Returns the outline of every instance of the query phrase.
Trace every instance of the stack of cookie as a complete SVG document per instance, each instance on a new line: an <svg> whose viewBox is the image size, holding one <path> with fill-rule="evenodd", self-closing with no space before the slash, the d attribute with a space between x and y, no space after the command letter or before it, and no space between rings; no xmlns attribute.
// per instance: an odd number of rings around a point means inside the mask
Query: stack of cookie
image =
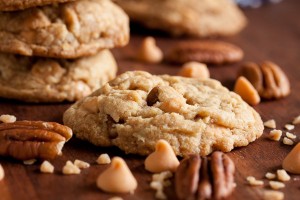
<svg viewBox="0 0 300 200"><path fill-rule="evenodd" d="M106 82L115 77L117 69L116 63L112 55L108 49L118 46L123 46L127 44L129 39L129 21L127 15L117 6L109 0L25 0L0 0L0 45L0 97L32 102L46 102L75 101L89 94Z"/></svg>

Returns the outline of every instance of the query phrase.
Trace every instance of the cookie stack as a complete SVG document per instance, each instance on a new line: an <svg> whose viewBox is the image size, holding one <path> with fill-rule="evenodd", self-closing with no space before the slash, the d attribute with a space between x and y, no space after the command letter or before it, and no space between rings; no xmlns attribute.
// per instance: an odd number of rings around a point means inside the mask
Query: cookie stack
<svg viewBox="0 0 300 200"><path fill-rule="evenodd" d="M15 99L31 102L48 102L75 101L89 94L106 82L115 77L117 68L114 58L108 49L119 46L123 46L127 44L129 39L129 21L127 15L117 6L109 0L25 0L0 0L0 97Z"/></svg>

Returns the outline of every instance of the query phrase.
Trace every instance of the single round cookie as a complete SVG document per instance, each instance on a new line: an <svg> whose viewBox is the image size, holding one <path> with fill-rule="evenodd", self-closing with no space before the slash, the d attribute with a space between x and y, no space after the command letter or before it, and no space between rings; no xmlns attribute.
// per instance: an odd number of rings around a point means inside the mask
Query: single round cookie
<svg viewBox="0 0 300 200"><path fill-rule="evenodd" d="M132 20L142 24L148 27L165 31L177 36L180 35L187 35L199 37L204 37L220 35L223 36L232 35L241 31L245 26L247 21L245 16L235 3L233 1L225 0L220 0L216 1L212 0L113 0L122 7Z"/></svg>
<svg viewBox="0 0 300 200"><path fill-rule="evenodd" d="M65 112L63 118L64 124L70 127L78 138L87 140L96 145L103 146L116 146L128 153L146 155L154 151L156 142L160 139L164 139L169 142L177 155L187 155L193 153L199 153L204 156L216 150L227 152L236 147L245 146L259 137L263 132L263 124L259 114L236 94L229 91L216 80L206 79L186 78L166 75L158 76L152 75L146 72L136 71L131 71L120 75L92 94L76 103Z"/></svg>
<svg viewBox="0 0 300 200"><path fill-rule="evenodd" d="M62 4L31 8L22 11L8 12L0 12L0 52L19 54L29 56L37 56L61 58L76 58L91 55L96 53L102 49L112 48L118 46L123 46L127 44L129 39L129 22L128 17L122 9L108 0L81 0Z"/></svg>
<svg viewBox="0 0 300 200"><path fill-rule="evenodd" d="M0 11L7 11L22 10L31 7L41 6L49 4L60 3L72 1L75 1L73 0L0 0Z"/></svg>
<svg viewBox="0 0 300 200"><path fill-rule="evenodd" d="M116 76L117 66L113 56L108 50L104 50L92 56L85 57L75 60L52 59L36 57L30 57L0 53L0 97L20 100L30 102L60 102L65 100L70 101L75 101L83 97L88 95Z"/></svg>

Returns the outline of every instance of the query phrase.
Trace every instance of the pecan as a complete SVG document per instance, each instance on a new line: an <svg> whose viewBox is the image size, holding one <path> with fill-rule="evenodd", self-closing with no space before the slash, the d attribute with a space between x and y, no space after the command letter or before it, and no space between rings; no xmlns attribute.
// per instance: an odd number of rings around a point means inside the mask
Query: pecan
<svg viewBox="0 0 300 200"><path fill-rule="evenodd" d="M26 160L38 158L45 159L52 159L61 153L62 148L65 142L69 140L72 136L72 130L66 126L54 122L32 121L17 121L12 123L4 123L0 124L0 155L5 156L10 156L14 158L22 160Z"/></svg>
<svg viewBox="0 0 300 200"><path fill-rule="evenodd" d="M159 93L159 87L157 86L153 88L149 93L146 100L148 106L152 106L158 101L159 101L158 97Z"/></svg>
<svg viewBox="0 0 300 200"><path fill-rule="evenodd" d="M233 63L239 61L243 58L243 51L238 47L232 44L225 42L210 40L203 40L201 41L191 41L181 42L174 46L167 55L166 58L167 61L172 63L183 64L187 62L194 61L209 64L216 64Z"/></svg>
<svg viewBox="0 0 300 200"><path fill-rule="evenodd" d="M267 99L277 98L281 98L286 96L289 95L290 91L290 84L288 79L286 75L279 66L274 63L269 61L264 62L260 64L250 63L245 63L239 73L239 75L241 75L247 78L258 92L261 97Z"/></svg>
<svg viewBox="0 0 300 200"><path fill-rule="evenodd" d="M205 157L201 158L197 155L192 155L182 160L175 174L175 188L178 199L189 199L193 200L196 199L200 200L207 199L223 199L227 197L231 194L234 189L234 173L235 169L234 164L230 158L221 152L215 152L209 157Z"/></svg>

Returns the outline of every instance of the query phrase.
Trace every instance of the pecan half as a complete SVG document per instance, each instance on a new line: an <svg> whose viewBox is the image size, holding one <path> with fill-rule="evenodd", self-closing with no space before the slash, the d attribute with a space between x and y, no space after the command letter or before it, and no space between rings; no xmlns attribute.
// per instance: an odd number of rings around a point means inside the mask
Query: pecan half
<svg viewBox="0 0 300 200"><path fill-rule="evenodd" d="M223 199L229 196L233 192L234 188L234 173L235 169L234 164L228 156L221 152L215 152L209 157L205 157L201 158L197 155L192 155L182 160L175 174L175 188L178 199L202 200L207 199Z"/></svg>
<svg viewBox="0 0 300 200"><path fill-rule="evenodd" d="M10 156L17 159L22 160L26 160L38 158L45 159L52 159L61 153L62 148L65 142L69 140L72 136L72 130L66 126L54 122L32 121L17 121L13 123L4 123L0 124L0 156Z"/></svg>
<svg viewBox="0 0 300 200"><path fill-rule="evenodd" d="M159 93L159 86L157 86L153 88L149 93L146 99L147 104L148 106L152 106L158 101L159 101L158 97Z"/></svg>
<svg viewBox="0 0 300 200"><path fill-rule="evenodd" d="M239 75L241 75L247 78L258 92L261 97L266 99L281 98L286 96L289 95L290 91L290 84L288 79L286 75L280 67L274 63L269 61L266 61L260 64L259 64L248 62L250 63L245 63L239 73Z"/></svg>
<svg viewBox="0 0 300 200"><path fill-rule="evenodd" d="M201 41L191 41L181 42L171 49L169 53L165 56L167 61L173 63L181 64L192 61L195 61L208 64L216 64L233 63L239 61L243 58L243 51L238 47L232 44L225 42L210 40L203 40Z"/></svg>

